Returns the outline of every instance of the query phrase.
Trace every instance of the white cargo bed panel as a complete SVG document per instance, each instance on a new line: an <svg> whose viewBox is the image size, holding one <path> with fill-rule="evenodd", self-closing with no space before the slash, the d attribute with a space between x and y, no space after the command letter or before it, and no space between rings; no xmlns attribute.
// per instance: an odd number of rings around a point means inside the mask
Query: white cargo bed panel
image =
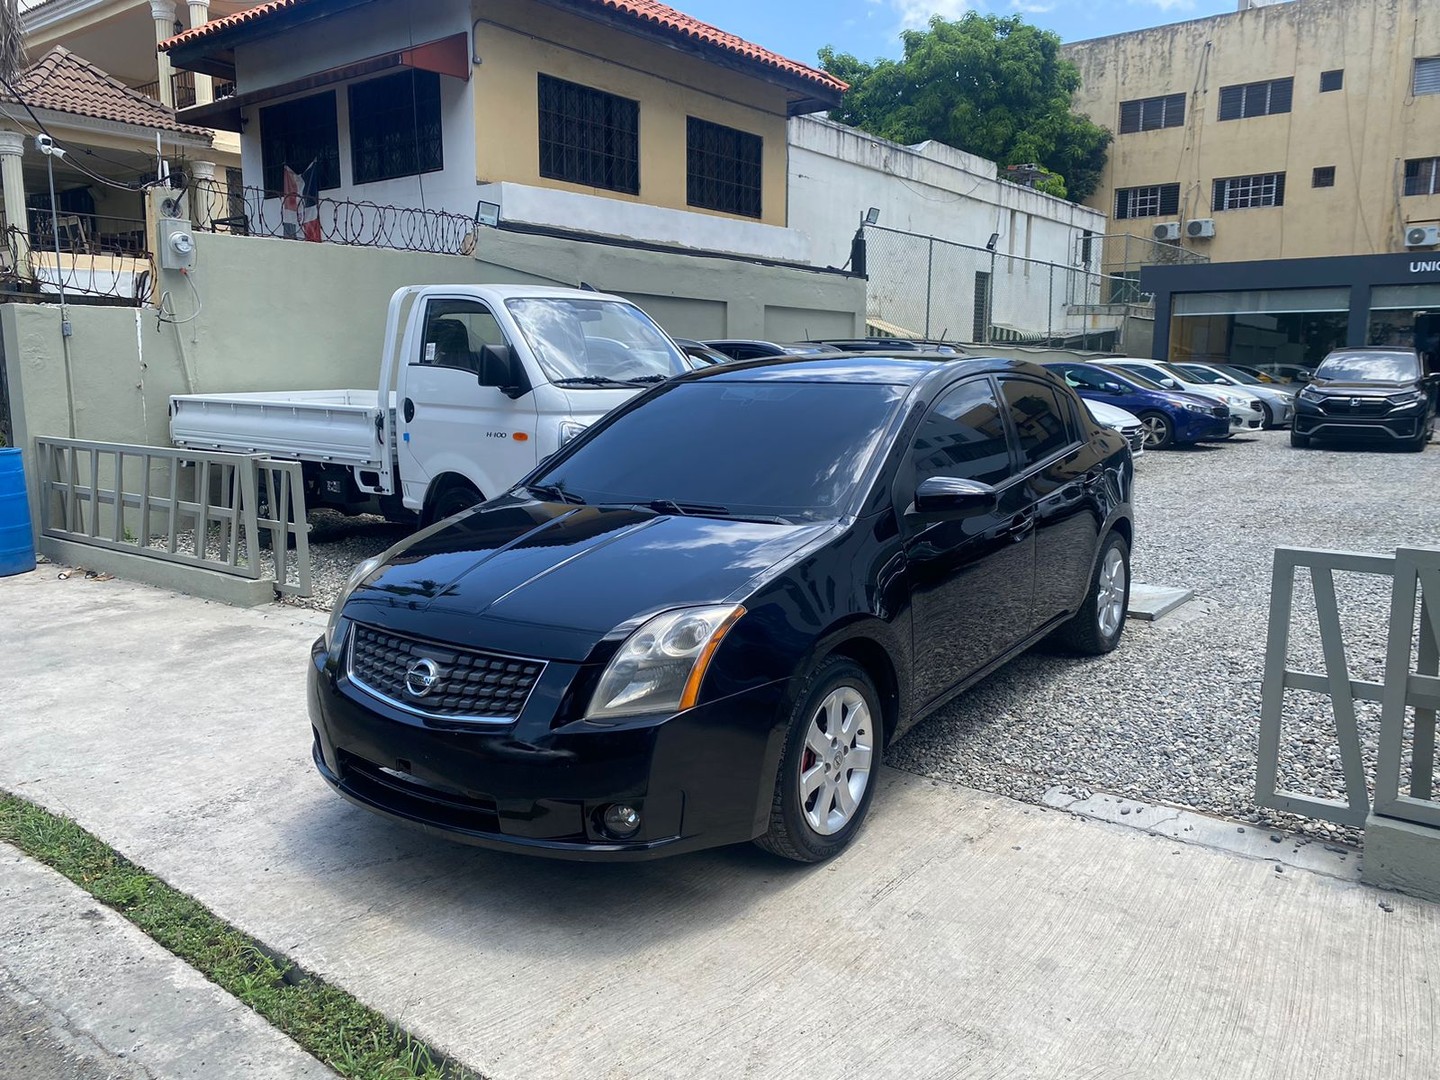
<svg viewBox="0 0 1440 1080"><path fill-rule="evenodd" d="M375 390L341 389L331 390L172 396L171 401L171 439L175 446L240 453L262 453L289 459L315 461L352 467L378 468L382 457L376 420L378 394Z"/></svg>

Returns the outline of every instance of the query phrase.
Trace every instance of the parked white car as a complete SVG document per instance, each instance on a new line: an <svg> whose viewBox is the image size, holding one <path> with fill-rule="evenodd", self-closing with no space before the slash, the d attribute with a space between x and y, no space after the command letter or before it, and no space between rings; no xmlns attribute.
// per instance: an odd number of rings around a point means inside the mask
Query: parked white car
<svg viewBox="0 0 1440 1080"><path fill-rule="evenodd" d="M1126 439L1131 448L1133 458L1143 454L1145 445L1145 425L1138 417L1124 409L1103 402L1081 399L1096 422L1104 426L1119 431Z"/></svg>
<svg viewBox="0 0 1440 1080"><path fill-rule="evenodd" d="M1165 389L1183 391L1219 400L1229 408L1231 432L1262 429L1265 419L1265 413L1259 400L1253 395L1229 386L1203 383L1182 379L1157 363L1127 359L1105 360L1106 365L1144 377Z"/></svg>
<svg viewBox="0 0 1440 1080"><path fill-rule="evenodd" d="M1289 427L1295 411L1295 398L1300 388L1296 385L1263 384L1252 376L1237 369L1227 369L1207 364L1186 362L1165 364L1164 368L1180 378L1191 378L1209 385L1224 385L1252 395L1261 402L1265 427Z"/></svg>

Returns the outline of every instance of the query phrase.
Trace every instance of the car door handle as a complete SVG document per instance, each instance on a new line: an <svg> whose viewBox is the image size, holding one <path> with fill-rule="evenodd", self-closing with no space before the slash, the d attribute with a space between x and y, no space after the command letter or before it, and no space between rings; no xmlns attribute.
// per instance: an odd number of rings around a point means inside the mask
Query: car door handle
<svg viewBox="0 0 1440 1080"><path fill-rule="evenodd" d="M1024 539L1035 526L1035 514L1031 511L1024 511L1013 516L1002 531L1002 535L1009 536L1018 542Z"/></svg>

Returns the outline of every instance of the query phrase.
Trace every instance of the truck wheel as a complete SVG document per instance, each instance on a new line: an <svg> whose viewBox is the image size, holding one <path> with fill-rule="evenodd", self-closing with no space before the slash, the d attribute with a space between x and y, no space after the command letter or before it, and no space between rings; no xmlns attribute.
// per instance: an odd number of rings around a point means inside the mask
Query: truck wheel
<svg viewBox="0 0 1440 1080"><path fill-rule="evenodd" d="M462 512L484 501L483 495L471 484L463 479L454 479L442 485L433 492L425 510L422 525L427 526Z"/></svg>

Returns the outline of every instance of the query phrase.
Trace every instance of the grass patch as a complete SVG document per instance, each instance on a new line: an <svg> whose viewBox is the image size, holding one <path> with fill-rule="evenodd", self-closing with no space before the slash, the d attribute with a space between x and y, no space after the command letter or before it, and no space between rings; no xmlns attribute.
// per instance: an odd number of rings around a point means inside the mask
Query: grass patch
<svg viewBox="0 0 1440 1080"><path fill-rule="evenodd" d="M262 1016L316 1058L344 1076L362 1080L479 1080L477 1075L442 1056L348 994L307 973L216 916L203 905L128 860L75 823L15 796L0 792L0 838L64 875L104 904L121 913L145 933Z"/></svg>

